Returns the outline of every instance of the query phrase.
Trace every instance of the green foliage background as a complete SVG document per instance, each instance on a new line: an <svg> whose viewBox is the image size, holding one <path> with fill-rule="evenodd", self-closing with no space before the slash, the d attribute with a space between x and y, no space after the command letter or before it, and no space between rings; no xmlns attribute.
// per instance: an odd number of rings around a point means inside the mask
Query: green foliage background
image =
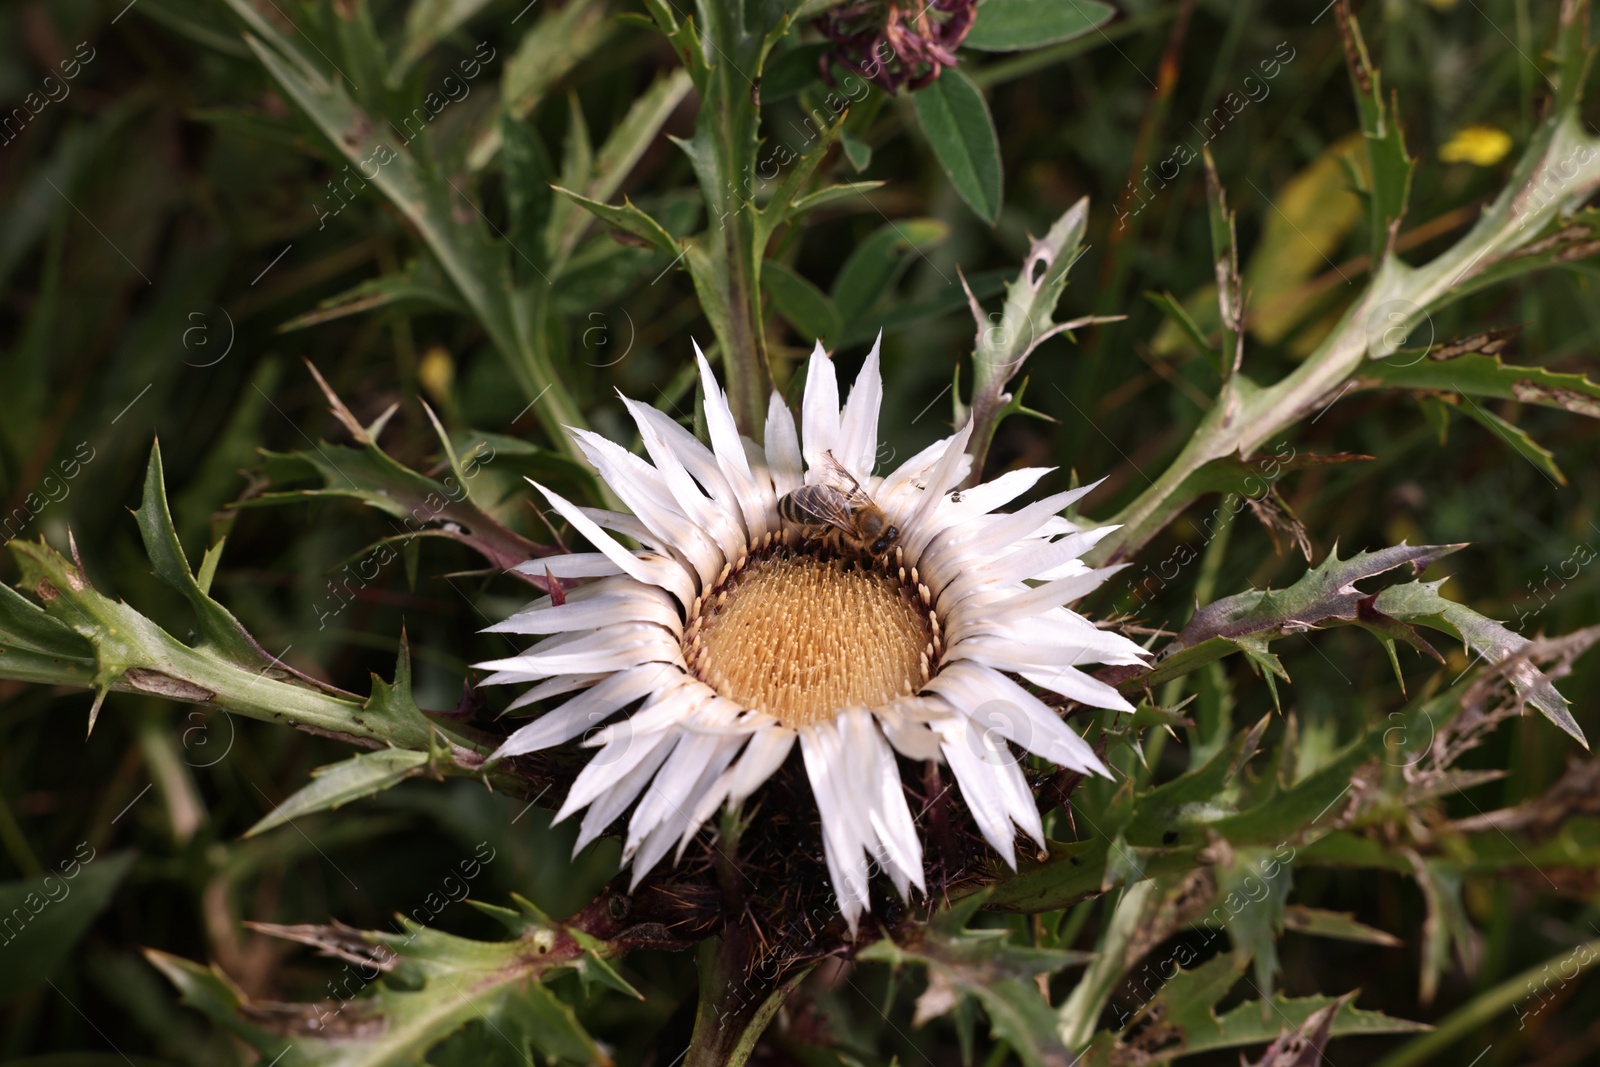
<svg viewBox="0 0 1600 1067"><path fill-rule="evenodd" d="M529 597L464 546L433 537L403 551L343 609L327 583L396 525L348 498L233 508L304 469L258 452L319 454L317 441L349 442L302 360L313 363L363 424L400 405L379 439L391 457L425 474L446 471L425 399L461 453L486 455L472 498L512 531L549 542L523 476L593 494L550 423L436 268L423 261L402 299L356 315L316 315L322 303L418 261L419 240L376 186L334 199L345 162L280 93L240 39L237 13L209 0L140 0L134 4L9 2L0 14L0 101L20 100L83 41L94 50L67 94L0 151L0 496L30 516L16 534L66 548L69 527L92 583L183 636L186 604L153 576L134 521L152 437L159 436L175 526L191 562L224 533L228 546L210 589L273 656L356 693L393 674L402 629L409 637L421 707L454 708L471 662L504 653L505 639L477 632ZM1251 309L1263 310L1246 347L1246 370L1270 381L1302 359L1364 280L1369 234L1337 160L1360 127L1337 33L1318 3L1124 1L1105 28L1031 53L963 52L962 70L987 96L1003 163L1004 201L992 226L965 203L932 154L909 101L871 91L844 127L871 158L860 173L837 148L823 165L839 180L885 183L820 207L776 242L767 347L782 378L822 335L851 372L884 327L885 440L903 458L948 431L952 374L974 345L958 273L992 306L1037 235L1084 195L1090 227L1061 309L1128 318L1048 342L1029 362L1026 404L1050 420L1015 415L1000 427L989 465L1059 464L1041 492L1108 475L1087 511L1109 516L1157 475L1193 431L1218 376L1145 294L1169 292L1217 327L1204 177L1197 158L1143 208L1124 191L1181 141L1199 149L1202 120L1274 57L1280 72L1209 141L1237 220ZM347 747L335 741L151 697L114 693L87 743L88 693L0 680L0 881L56 869L85 842L97 855L52 926L0 948L0 1058L40 1063L237 1063L241 1047L177 1000L140 948L218 963L255 998L324 997L338 967L241 924L339 921L370 929L421 906L482 845L492 850L471 895L497 903L518 892L558 917L582 907L616 869L614 841L567 861L573 827L547 828L552 806L492 792L475 780L408 781L378 797L251 838L240 835ZM1291 473L1278 484L1319 561L1330 549L1473 542L1428 572L1454 597L1532 637L1600 622L1597 570L1569 562L1599 541L1600 439L1588 418L1507 400L1482 404L1555 455L1510 446L1506 431L1404 391L1354 391L1283 438L1298 453L1361 453L1370 461ZM539 243L529 219L582 211L467 160L508 106L534 135L502 146L500 160L557 183L674 64L670 45L615 4L281 2L261 15L337 68L371 112L406 115L483 42L497 55L416 142L489 227L521 248ZM1524 143L1541 113L1554 4L1383 0L1358 10L1418 163L1402 248L1417 261L1445 247L1504 184L1517 152L1489 165L1441 162L1439 149L1468 124L1488 124ZM1281 987L1297 995L1362 989L1360 1006L1431 1022L1597 933L1593 862L1467 879L1462 914L1482 935L1475 972L1448 963L1432 1004L1418 1001L1426 900L1404 872L1309 870L1297 874L1293 900L1354 915L1404 942L1391 947L1283 935ZM629 441L616 390L694 419L689 340L714 341L689 277L667 252L622 241L598 224L584 229L553 289L543 352L592 427ZM1430 316L1438 341L1514 326L1506 361L1592 373L1600 327L1595 265L1579 260L1475 294ZM835 1048L770 1062L958 1063L952 1021L910 1027L917 984L877 963L806 995L814 1013L784 1023L796 1045L825 1014ZM1279 644L1300 742L1323 755L1403 705L1389 662L1367 635L1343 628ZM643 1003L570 994L585 1023L625 1063L670 1063L694 1021L692 960L643 951L626 962ZM1145 604L1112 592L1090 606L1177 631L1198 601L1296 580L1306 560L1244 513L1221 554L1185 568ZM1577 1064L1600 1049L1594 985L1572 981L1525 1026L1511 1010L1489 1013L1447 1052L1451 1062ZM1534 715L1503 724L1461 766L1508 771L1444 802L1455 818L1519 804L1557 781L1578 746ZM707 225L687 158L656 135L598 200L632 198L679 235ZM780 59L763 83L765 137L804 150L807 114L826 105L810 52ZM1273 709L1269 687L1241 660L1198 681L1199 699L1245 726ZM1135 556L1127 587L1205 536L1209 496ZM368 63L378 40L396 57L447 8L480 9L420 52L403 78ZM1584 660L1560 684L1580 725L1595 733L1596 667ZM1443 668L1401 651L1413 694L1469 667L1459 652ZM435 925L488 938L492 920L452 903ZM1152 747L1154 781L1188 767L1184 744ZM1338 1060L1373 1060L1403 1038L1352 1038ZM1060 947L1090 948L1107 915L1089 910ZM34 516L27 502L54 472L66 492ZM551 265L537 252L509 264L518 285ZM664 130L688 137L694 108L675 106ZM1270 753L1286 728L1274 719L1262 745Z"/></svg>

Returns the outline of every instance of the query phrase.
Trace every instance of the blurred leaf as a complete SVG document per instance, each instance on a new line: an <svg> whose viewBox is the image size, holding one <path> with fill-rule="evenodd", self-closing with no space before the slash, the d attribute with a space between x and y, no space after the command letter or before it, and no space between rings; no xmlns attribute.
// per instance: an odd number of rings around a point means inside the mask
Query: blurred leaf
<svg viewBox="0 0 1600 1067"><path fill-rule="evenodd" d="M489 4L490 0L412 0L404 25L404 41L390 73L390 85L398 86L409 69L441 40L448 36Z"/></svg>
<svg viewBox="0 0 1600 1067"><path fill-rule="evenodd" d="M828 53L830 46L826 41L812 44L802 44L790 49L769 62L764 70L760 88L762 103L768 104L790 97L820 80L820 59Z"/></svg>
<svg viewBox="0 0 1600 1067"><path fill-rule="evenodd" d="M98 856L92 847L86 859L81 854L87 843L78 845L77 858L62 861L58 870L39 877L0 884L0 948L4 948L7 966L0 970L0 1001L51 978L113 895L134 861L134 853L127 852Z"/></svg>
<svg viewBox="0 0 1600 1067"><path fill-rule="evenodd" d="M1291 179L1273 191L1271 206L1262 214L1260 235L1243 271L1244 290L1249 293L1248 327L1255 338L1268 345L1280 342L1319 305L1300 290L1304 283L1341 259L1345 240L1362 218L1362 201L1350 191L1349 167L1363 174L1366 169L1362 134L1356 133L1337 141Z"/></svg>
<svg viewBox="0 0 1600 1067"><path fill-rule="evenodd" d="M921 253L943 242L949 236L949 226L942 220L914 218L888 222L855 247L841 268L831 289L831 295L848 329L859 320L865 319L908 264L907 252Z"/></svg>
<svg viewBox="0 0 1600 1067"><path fill-rule="evenodd" d="M454 182L390 142L390 131L349 99L341 81L330 80L245 0L227 0L230 7L254 31L245 38L258 60L285 93L340 153L383 193L419 233L463 299L486 330L526 397L538 407L548 427L583 426L584 420L553 370L538 334L525 328L525 309L516 307L510 269L511 248L489 237L486 216ZM562 434L556 434L560 447L576 450ZM536 284L523 292L538 294L543 288ZM566 10L585 10L581 4L573 3Z"/></svg>
<svg viewBox="0 0 1600 1067"><path fill-rule="evenodd" d="M1565 486L1568 480L1555 462L1553 453L1533 440L1525 430L1485 409L1469 398L1464 398L1464 403L1457 409L1485 427L1502 443L1506 445L1559 485Z"/></svg>
<svg viewBox="0 0 1600 1067"><path fill-rule="evenodd" d="M891 304L876 315L862 317L847 328L839 343L843 346L872 342L880 330L887 335L922 325L941 317L970 309L967 294L954 287L941 286L937 295L924 299L917 299ZM967 278L967 288L973 297L981 301L1003 292L1012 272L995 270L977 273Z"/></svg>
<svg viewBox="0 0 1600 1067"><path fill-rule="evenodd" d="M872 146L847 130L842 130L840 134L840 141L845 154L853 169L858 173L866 170L871 163L873 152Z"/></svg>
<svg viewBox="0 0 1600 1067"><path fill-rule="evenodd" d="M1412 854L1413 875L1423 895L1428 914L1422 926L1421 953L1418 999L1424 1006L1431 1005L1436 996L1441 978L1450 965L1452 950L1466 976L1470 978L1475 976L1481 950L1478 936L1466 914L1462 893L1463 881L1461 873L1448 865L1421 859Z"/></svg>
<svg viewBox="0 0 1600 1067"><path fill-rule="evenodd" d="M991 52L1004 52L1028 50L1069 40L1090 32L1110 21L1117 13L1110 5L1096 0L1072 0L1069 4L1056 0L984 0L978 5L976 21L962 43L964 47Z"/></svg>
<svg viewBox="0 0 1600 1067"><path fill-rule="evenodd" d="M833 347L842 330L840 313L830 298L809 281L774 260L763 265L762 282L777 309L806 340L821 341L827 349Z"/></svg>
<svg viewBox="0 0 1600 1067"><path fill-rule="evenodd" d="M211 49L240 58L248 57L248 51L214 3L203 0L151 0L141 5L140 13L167 28Z"/></svg>
<svg viewBox="0 0 1600 1067"><path fill-rule="evenodd" d="M530 115L552 87L602 46L613 31L613 24L606 18L605 5L597 0L570 0L563 7L547 9L529 24L516 50L506 61L501 86L501 106L505 115L520 121ZM469 167L474 171L483 169L499 150L502 130L498 123L490 123L468 152Z"/></svg>
<svg viewBox="0 0 1600 1067"><path fill-rule="evenodd" d="M912 95L918 121L944 171L960 196L979 216L992 225L998 220L1003 195L1002 172L998 140L988 107L977 87L958 69L950 69L932 83Z"/></svg>
<svg viewBox="0 0 1600 1067"><path fill-rule="evenodd" d="M1242 358L1245 324L1245 292L1240 275L1236 212L1229 209L1225 191L1219 179L1211 152L1208 145L1202 149L1203 164L1206 178L1208 217L1219 322L1222 330L1217 371L1226 380L1239 371Z"/></svg>
<svg viewBox="0 0 1600 1067"><path fill-rule="evenodd" d="M1151 346L1158 355L1168 355L1174 347L1163 339L1173 329L1185 336L1192 345L1214 365L1220 365L1220 353L1207 337L1206 333L1186 307L1169 292L1156 293L1147 291L1144 296L1161 310L1167 321Z"/></svg>
<svg viewBox="0 0 1600 1067"><path fill-rule="evenodd" d="M343 292L319 301L316 309L291 318L278 326L278 332L287 333L379 308L412 302L462 315L469 315L470 311L430 259L418 258L411 261L397 273L363 281Z"/></svg>
<svg viewBox="0 0 1600 1067"><path fill-rule="evenodd" d="M1227 860L1214 868L1217 885L1215 900L1223 904L1227 914L1223 922L1235 956L1242 964L1247 960L1254 971L1254 991L1258 997L1270 997L1274 992L1279 963L1277 946L1282 934L1287 897L1292 886L1292 866L1274 858L1278 850L1263 845L1233 849ZM1236 911L1232 905L1235 900L1240 902Z"/></svg>
<svg viewBox="0 0 1600 1067"><path fill-rule="evenodd" d="M1392 947L1396 947L1405 943L1385 931L1357 921L1351 914L1331 911L1299 904L1287 906L1284 915L1284 927L1288 930L1312 936Z"/></svg>
<svg viewBox="0 0 1600 1067"><path fill-rule="evenodd" d="M505 189L510 218L508 241L526 257L529 263L550 266L549 246L543 231L552 216L552 180L555 176L552 162L539 135L530 126L505 115L501 121L502 146L501 157L505 178Z"/></svg>

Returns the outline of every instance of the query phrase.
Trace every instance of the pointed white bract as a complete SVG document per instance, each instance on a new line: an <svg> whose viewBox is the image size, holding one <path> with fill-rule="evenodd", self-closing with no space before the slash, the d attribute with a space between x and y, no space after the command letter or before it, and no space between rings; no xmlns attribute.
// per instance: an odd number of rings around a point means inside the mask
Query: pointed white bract
<svg viewBox="0 0 1600 1067"><path fill-rule="evenodd" d="M544 597L489 629L544 637L525 653L478 665L494 671L484 684L535 683L512 706L560 697L562 702L510 735L495 757L521 755L577 740L595 750L557 815L563 819L587 807L577 847L585 847L631 807L623 851L638 881L671 852L678 854L720 807L750 797L798 748L820 815L826 859L839 907L853 932L868 906L868 882L876 866L902 896L924 885L921 843L901 780L900 758L946 762L981 834L1014 867L1017 831L1043 845L1040 815L1017 761L1021 750L1082 773L1109 774L1088 745L1021 681L1090 706L1131 711L1119 693L1080 668L1088 664L1142 664L1145 652L1124 636L1097 628L1067 607L1118 568L1091 569L1078 558L1110 529L1081 530L1058 514L1093 486L1051 496L1008 513L997 510L1028 491L1048 469L1017 470L958 493L970 470L967 426L884 475L875 474L882 389L876 345L842 406L833 363L819 345L811 357L799 423L775 393L760 446L740 437L722 391L697 347L709 447L653 407L626 401L649 459L641 458L592 433L576 432L580 447L631 514L579 507L540 485L538 490L596 551L537 559L521 566L530 573L595 580L567 593L563 604ZM919 690L874 707L839 707L831 718L794 728L713 688L692 671L684 650L686 617L762 537L782 530L776 504L787 492L822 477L830 452L899 527L904 564L915 568L942 625L943 645L936 669ZM629 550L611 534L622 533L645 547Z"/></svg>

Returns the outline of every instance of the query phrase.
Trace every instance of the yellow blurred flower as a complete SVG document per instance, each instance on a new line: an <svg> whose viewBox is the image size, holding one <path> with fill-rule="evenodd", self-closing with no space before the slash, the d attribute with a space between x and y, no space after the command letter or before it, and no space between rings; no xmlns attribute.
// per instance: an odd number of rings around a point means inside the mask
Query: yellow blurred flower
<svg viewBox="0 0 1600 1067"><path fill-rule="evenodd" d="M1482 167L1491 166L1501 161L1511 150L1513 142L1509 134L1495 127L1484 125L1471 125L1460 130L1440 149L1439 157L1442 162L1453 163L1465 162Z"/></svg>
<svg viewBox="0 0 1600 1067"><path fill-rule="evenodd" d="M436 402L447 404L454 375L454 367L452 358L448 350L441 345L436 344L429 348L424 354L418 367L418 378L423 388Z"/></svg>

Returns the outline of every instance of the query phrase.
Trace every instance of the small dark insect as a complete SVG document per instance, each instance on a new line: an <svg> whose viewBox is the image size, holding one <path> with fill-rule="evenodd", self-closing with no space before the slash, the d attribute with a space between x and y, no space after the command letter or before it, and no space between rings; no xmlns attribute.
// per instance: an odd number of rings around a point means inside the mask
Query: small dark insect
<svg viewBox="0 0 1600 1067"><path fill-rule="evenodd" d="M828 482L805 485L785 495L777 504L780 517L797 528L803 539L837 551L846 549L875 558L883 556L899 537L899 531L886 514L861 487L857 479L837 461L831 452L826 453Z"/></svg>

